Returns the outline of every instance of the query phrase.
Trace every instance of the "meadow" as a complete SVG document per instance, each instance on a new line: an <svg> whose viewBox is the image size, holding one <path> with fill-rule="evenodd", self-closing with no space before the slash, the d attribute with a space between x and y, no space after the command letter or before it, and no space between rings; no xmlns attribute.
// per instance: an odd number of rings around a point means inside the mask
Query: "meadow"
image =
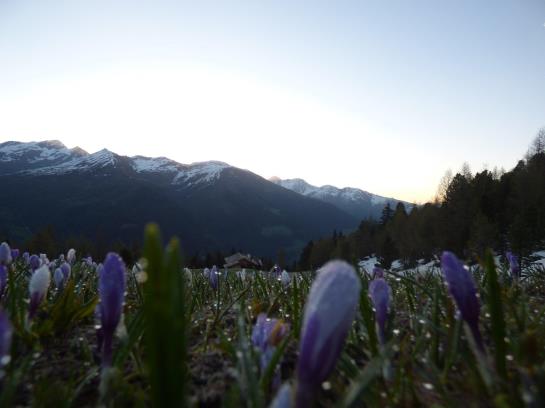
<svg viewBox="0 0 545 408"><path fill-rule="evenodd" d="M98 263L71 250L61 257L34 256L11 250L4 243L0 251L0 406L72 407L91 406L148 406L303 407L422 406L445 407L545 407L545 269L541 266L521 266L515 258L496 262L491 251L479 263L465 267L452 253L438 254L438 265L426 271L363 270L341 261L329 262L318 271L301 272L208 269L192 270L185 267L177 239L172 239L165 248L157 226L151 225L146 228L143 257L137 265L127 265L113 252Z"/></svg>

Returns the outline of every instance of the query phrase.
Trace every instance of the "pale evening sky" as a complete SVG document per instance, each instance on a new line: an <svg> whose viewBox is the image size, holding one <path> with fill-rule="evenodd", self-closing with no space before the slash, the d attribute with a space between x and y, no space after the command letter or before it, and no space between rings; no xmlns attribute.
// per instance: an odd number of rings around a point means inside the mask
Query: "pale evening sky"
<svg viewBox="0 0 545 408"><path fill-rule="evenodd" d="M424 0L305 2L283 1L50 1L0 0L0 141L59 139L69 147L79 146L91 152L104 148L126 155L166 156L184 163L218 159L264 176L301 177L313 184L358 187L377 194L421 202L431 198L445 169L458 169L465 160L477 171L485 165L512 168L525 152L537 129L545 124L545 2L541 0L449 1Z"/></svg>

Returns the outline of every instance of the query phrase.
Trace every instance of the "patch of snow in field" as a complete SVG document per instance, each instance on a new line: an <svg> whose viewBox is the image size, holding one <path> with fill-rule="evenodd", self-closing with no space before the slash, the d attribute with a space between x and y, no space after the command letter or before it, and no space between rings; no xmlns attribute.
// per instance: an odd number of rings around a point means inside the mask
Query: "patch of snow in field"
<svg viewBox="0 0 545 408"><path fill-rule="evenodd" d="M430 272L435 273L441 273L441 270L439 264L435 261L431 261L429 262L420 264L413 268L403 269L405 270L400 271L400 273L405 274L421 274Z"/></svg>
<svg viewBox="0 0 545 408"><path fill-rule="evenodd" d="M373 268L378 264L379 264L377 257L373 256L372 257L368 257L363 260L361 260L358 264L359 268L368 274L371 275L373 271Z"/></svg>
<svg viewBox="0 0 545 408"><path fill-rule="evenodd" d="M537 258L539 258L532 262L533 264L540 265L545 267L545 250L539 250L541 251L537 251L531 254L532 257Z"/></svg>

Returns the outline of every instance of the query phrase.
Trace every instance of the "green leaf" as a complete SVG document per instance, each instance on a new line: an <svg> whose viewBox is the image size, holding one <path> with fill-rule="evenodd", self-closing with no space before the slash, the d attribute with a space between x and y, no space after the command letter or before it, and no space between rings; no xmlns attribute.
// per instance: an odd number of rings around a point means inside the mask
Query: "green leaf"
<svg viewBox="0 0 545 408"><path fill-rule="evenodd" d="M498 275L496 269L492 252L488 250L485 256L485 269L487 278L488 294L487 298L491 319L492 339L494 343L494 356L496 368L499 376L505 381L507 381L506 356L505 331L505 324L503 310L502 292L498 280Z"/></svg>
<svg viewBox="0 0 545 408"><path fill-rule="evenodd" d="M144 255L146 260L145 270L147 277L144 287L145 296L144 303L146 350L146 360L149 371L149 379L151 387L152 406L160 407L187 406L185 395L187 378L186 359L187 344L185 308L186 308L185 280L182 273L181 256L178 239L172 239L164 255L158 226L152 224L147 226L145 236Z"/></svg>
<svg viewBox="0 0 545 408"><path fill-rule="evenodd" d="M357 377L351 384L340 406L345 408L351 407L362 406L359 402L365 391L373 381L381 376L384 363L386 359L386 353L383 355L378 355L369 361Z"/></svg>

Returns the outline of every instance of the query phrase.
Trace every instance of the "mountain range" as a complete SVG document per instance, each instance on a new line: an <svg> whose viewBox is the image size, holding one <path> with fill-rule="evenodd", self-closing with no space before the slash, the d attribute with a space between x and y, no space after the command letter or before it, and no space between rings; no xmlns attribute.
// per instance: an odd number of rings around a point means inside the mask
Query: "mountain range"
<svg viewBox="0 0 545 408"><path fill-rule="evenodd" d="M0 210L0 236L16 242L23 242L44 227L51 225L60 237L101 237L109 242L140 242L144 225L151 221L158 222L165 237L178 235L186 252L240 249L257 255L274 257L279 249L283 250L288 258L294 258L309 240L330 234L334 229L347 231L356 227L362 218L376 217L388 199L355 189L337 189L331 186L313 187L299 179L269 181L247 170L240 169L218 161L182 164L164 157L122 156L105 149L91 154L80 148L69 149L59 141L23 142L8 141L0 144L0 182L2 194Z"/></svg>
<svg viewBox="0 0 545 408"><path fill-rule="evenodd" d="M366 219L376 219L380 218L382 211L388 202L394 209L398 202L402 202L408 209L413 208L411 204L393 198L389 198L367 192L360 189L348 187L343 188L339 188L329 185L325 185L320 187L314 186L299 178L283 180L273 176L270 180L276 184L302 195L320 200L331 204L353 216L359 220Z"/></svg>

